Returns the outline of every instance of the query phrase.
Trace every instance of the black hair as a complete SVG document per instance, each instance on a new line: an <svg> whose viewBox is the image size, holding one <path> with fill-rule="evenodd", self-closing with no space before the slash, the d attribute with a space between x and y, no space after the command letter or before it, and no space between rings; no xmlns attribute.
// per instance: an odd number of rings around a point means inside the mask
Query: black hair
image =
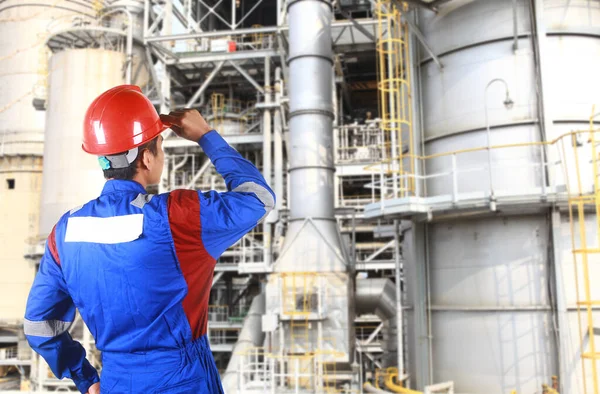
<svg viewBox="0 0 600 394"><path fill-rule="evenodd" d="M158 145L157 147L158 136L152 140L138 147L138 154L136 158L128 167L122 168L111 168L103 171L105 179L133 180L138 171L138 164L139 160L142 155L143 151L147 150L151 152L155 157L158 152ZM128 152L124 152L120 154L125 154Z"/></svg>

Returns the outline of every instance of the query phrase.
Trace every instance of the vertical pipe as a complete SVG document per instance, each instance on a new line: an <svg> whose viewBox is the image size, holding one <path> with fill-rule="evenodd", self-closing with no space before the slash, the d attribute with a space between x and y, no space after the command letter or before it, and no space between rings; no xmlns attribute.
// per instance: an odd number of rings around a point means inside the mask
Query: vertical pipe
<svg viewBox="0 0 600 394"><path fill-rule="evenodd" d="M283 0L277 0L276 3L276 20L277 26L280 26L282 24L281 11L281 1Z"/></svg>
<svg viewBox="0 0 600 394"><path fill-rule="evenodd" d="M513 50L516 51L518 50L518 17L517 6L518 0L513 0L513 36L514 34Z"/></svg>
<svg viewBox="0 0 600 394"><path fill-rule="evenodd" d="M486 88L484 101L485 107L485 120L486 126L487 148L488 170L490 193L490 207L494 202L495 198L494 194L493 179L492 169L491 148L491 133L489 121L487 95L487 90Z"/></svg>
<svg viewBox="0 0 600 394"><path fill-rule="evenodd" d="M269 185L271 182L271 176L272 172L271 163L272 158L271 153L272 146L271 123L271 110L267 107L271 102L271 92L270 57L266 56L265 60L264 77L265 91L264 100L267 105L263 113L263 175ZM271 253L271 220L268 218L263 221L263 261L267 267L271 265L272 256Z"/></svg>
<svg viewBox="0 0 600 394"><path fill-rule="evenodd" d="M331 85L333 58L331 37L332 4L328 1L288 1L290 52L289 56L290 94L290 112L289 116L290 134L290 144L293 148L290 160L290 174L291 194L290 215L291 225L299 227L304 219L311 217L317 226L333 228L334 212L333 189L334 168L332 142L333 137L332 128L333 115L331 92ZM318 182L319 188L314 187Z"/></svg>
<svg viewBox="0 0 600 394"><path fill-rule="evenodd" d="M232 0L231 5L231 29L234 30L236 29L236 0Z"/></svg>
<svg viewBox="0 0 600 394"><path fill-rule="evenodd" d="M164 15L162 23L162 29L161 33L164 35L172 35L172 27L173 5L172 0L166 0L164 7ZM163 44L166 46L173 45L167 42Z"/></svg>
<svg viewBox="0 0 600 394"><path fill-rule="evenodd" d="M356 267L357 260L356 239L356 213L357 212L353 211L352 216L352 260L353 268L355 271Z"/></svg>
<svg viewBox="0 0 600 394"><path fill-rule="evenodd" d="M337 159L338 152L345 152L345 149L340 149L339 142L339 136L341 131L343 136L344 131L337 128L337 127L333 129L333 147L334 161L336 157ZM334 207L337 208L340 206L340 186L341 182L340 177L336 174L334 174L334 190L333 188L334 196Z"/></svg>
<svg viewBox="0 0 600 394"><path fill-rule="evenodd" d="M169 113L171 108L171 95L170 86L171 84L170 73L165 63L163 63L163 77L160 86L162 99L160 107L160 113ZM164 10L165 12L161 34L166 35L170 35L172 31L171 21L172 17L172 0L167 0ZM158 189L159 193L164 193L168 191L169 169L168 165L169 160L165 159L160 184L159 182Z"/></svg>
<svg viewBox="0 0 600 394"><path fill-rule="evenodd" d="M399 222L398 220L394 220L394 230L395 252L396 296L396 308L397 342L397 362L399 379L404 373L404 362L403 355L404 357L403 340L403 313L401 291L401 273L400 264L401 266L400 251Z"/></svg>
<svg viewBox="0 0 600 394"><path fill-rule="evenodd" d="M277 212L282 209L283 205L283 142L282 129L281 110L280 110L282 91L281 68L277 67L275 71L275 94L277 107L274 111L273 121L274 125L274 134L273 138L274 152L274 168L275 170L274 177L275 195L277 196L276 207Z"/></svg>
<svg viewBox="0 0 600 394"><path fill-rule="evenodd" d="M145 41L145 37L146 38L149 25L150 4L150 0L145 0L144 3L144 14L143 37Z"/></svg>
<svg viewBox="0 0 600 394"><path fill-rule="evenodd" d="M398 140L396 119L397 115L395 97L396 91L394 87L396 84L394 72L395 68L394 63L394 49L395 47L393 39L393 26L391 22L392 17L388 17L388 37L386 49L388 53L387 58L388 65L387 70L387 76L388 80L387 85L389 97L389 101L390 121L388 125L391 136L391 155L390 160L392 175L393 198L399 197L398 192L398 176L404 174L396 174L396 161L399 160L397 141ZM388 12L393 13L393 6L390 4Z"/></svg>
<svg viewBox="0 0 600 394"><path fill-rule="evenodd" d="M160 110L161 113L170 113L170 77L168 69L165 66L164 72L164 76L161 85L162 97L164 98L161 103ZM162 171L161 180L158 186L159 193L164 193L168 191L169 168L168 164L169 160L165 158Z"/></svg>

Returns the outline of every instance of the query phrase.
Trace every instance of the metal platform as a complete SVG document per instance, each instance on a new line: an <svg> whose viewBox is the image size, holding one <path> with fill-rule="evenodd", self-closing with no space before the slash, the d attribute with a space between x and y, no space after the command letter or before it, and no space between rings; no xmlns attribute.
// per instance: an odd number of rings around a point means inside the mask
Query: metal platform
<svg viewBox="0 0 600 394"><path fill-rule="evenodd" d="M554 204L567 204L567 196L563 193L544 191L540 188L526 190L519 194L511 193L498 193L492 198L488 192L476 192L453 195L444 195L432 197L410 197L386 200L381 202L367 205L364 212L365 218L374 219L386 217L423 219L432 220L435 216L438 220L452 214L453 218L458 215L478 215L493 214L500 211L507 214L516 213L538 212L545 209Z"/></svg>

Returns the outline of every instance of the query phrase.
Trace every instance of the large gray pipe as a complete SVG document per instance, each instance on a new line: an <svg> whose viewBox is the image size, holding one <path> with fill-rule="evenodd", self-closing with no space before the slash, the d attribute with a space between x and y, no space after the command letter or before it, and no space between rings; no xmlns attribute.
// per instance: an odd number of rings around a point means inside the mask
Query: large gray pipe
<svg viewBox="0 0 600 394"><path fill-rule="evenodd" d="M332 70L333 60L331 37L332 10L330 1L310 0L293 0L288 3L289 27L289 108L289 148L290 221L283 250L289 247L287 255L279 261L275 270L281 272L301 271L308 272L322 271L330 272L347 270L340 240L334 216L334 196L333 191L334 177L333 140Z"/></svg>
<svg viewBox="0 0 600 394"><path fill-rule="evenodd" d="M391 394L391 392L376 388L370 383L368 382L363 385L364 392L365 391L369 393L380 394Z"/></svg>
<svg viewBox="0 0 600 394"><path fill-rule="evenodd" d="M291 151L290 166L291 198L290 211L291 221L312 218L317 220L334 218L333 183L334 168L332 142L332 125L333 115L331 86L333 60L331 38L331 23L332 15L331 4L323 1L307 0L295 0L288 4L290 44L289 67L290 119L289 123Z"/></svg>
<svg viewBox="0 0 600 394"><path fill-rule="evenodd" d="M230 394L238 392L238 384L239 380L238 371L240 360L242 358L241 353L252 347L258 347L262 346L264 339L264 334L262 330L262 316L265 312L265 297L264 293L260 293L259 295L255 296L252 302L248 313L245 319L237 341L233 349L232 354L222 381L223 388L226 394Z"/></svg>
<svg viewBox="0 0 600 394"><path fill-rule="evenodd" d="M356 291L355 302L357 315L370 313L374 313L381 319L384 324L384 343L382 344L384 352L384 366L391 366L396 364L397 360L397 344L396 331L397 327L396 318L396 292L394 284L390 279L378 278L370 279L358 279L356 282Z"/></svg>

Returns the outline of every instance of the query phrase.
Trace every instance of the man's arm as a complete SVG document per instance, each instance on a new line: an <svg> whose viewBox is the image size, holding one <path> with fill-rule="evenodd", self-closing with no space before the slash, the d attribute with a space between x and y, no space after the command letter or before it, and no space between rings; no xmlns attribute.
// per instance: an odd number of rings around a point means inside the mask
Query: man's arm
<svg viewBox="0 0 600 394"><path fill-rule="evenodd" d="M187 110L172 113L161 117L165 123L169 123L174 131L183 138L198 142L214 165L217 171L225 180L228 192L222 193L211 191L197 194L201 219L201 235L203 246L215 260L228 248L259 223L274 207L275 195L259 171L252 163L245 159L222 138L216 131L212 130L196 110ZM170 217L173 222L178 217L177 212L184 212L184 206L197 205L183 202L196 200L195 196L182 198L186 191L171 192Z"/></svg>
<svg viewBox="0 0 600 394"><path fill-rule="evenodd" d="M30 292L27 304L24 323L24 332L31 347L44 358L56 376L61 379L66 377L72 379L80 392L86 393L92 385L99 382L98 374L85 357L85 351L79 342L74 341L68 331L74 319L76 311L74 304L68 292L62 273L55 240L54 229L48 238L45 252L40 263L40 267Z"/></svg>
<svg viewBox="0 0 600 394"><path fill-rule="evenodd" d="M275 195L257 168L231 147L227 143L216 131L211 131L202 137L200 144L204 151L208 155L218 172L225 180L228 192L220 193L213 191L200 193L202 232L202 237L205 248L213 257L217 258L229 247L234 244L261 221L275 206Z"/></svg>

